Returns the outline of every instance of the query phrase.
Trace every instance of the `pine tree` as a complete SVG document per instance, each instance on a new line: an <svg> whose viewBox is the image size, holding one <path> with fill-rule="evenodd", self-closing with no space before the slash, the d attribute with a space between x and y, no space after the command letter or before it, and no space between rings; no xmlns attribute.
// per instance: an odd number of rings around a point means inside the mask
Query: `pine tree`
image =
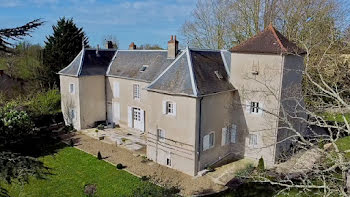
<svg viewBox="0 0 350 197"><path fill-rule="evenodd" d="M80 52L82 48L82 44L83 42L85 47L88 47L88 39L85 34L82 28L78 28L71 17L69 20L63 17L58 20L56 25L52 26L53 30L53 34L47 37L45 42L44 55L43 59L46 72L47 81L49 86L59 85L59 78L57 74L60 70L69 65L69 64L76 56Z"/></svg>

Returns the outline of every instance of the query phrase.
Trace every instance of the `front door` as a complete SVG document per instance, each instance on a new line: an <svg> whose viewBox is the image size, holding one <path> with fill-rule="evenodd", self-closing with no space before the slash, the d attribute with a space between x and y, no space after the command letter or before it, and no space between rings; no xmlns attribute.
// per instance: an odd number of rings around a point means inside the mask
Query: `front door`
<svg viewBox="0 0 350 197"><path fill-rule="evenodd" d="M133 108L133 125L135 129L143 130L142 125L143 127L143 123L141 117L141 109L139 108Z"/></svg>

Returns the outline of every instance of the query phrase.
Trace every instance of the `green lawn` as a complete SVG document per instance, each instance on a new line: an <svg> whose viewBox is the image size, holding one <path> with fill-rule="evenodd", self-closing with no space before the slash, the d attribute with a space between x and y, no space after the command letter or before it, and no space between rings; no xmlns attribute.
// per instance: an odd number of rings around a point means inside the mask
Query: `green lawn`
<svg viewBox="0 0 350 197"><path fill-rule="evenodd" d="M340 151L345 151L350 150L350 136L346 136L348 137L344 137L337 140L336 143ZM349 153L345 153L345 157L349 160L350 160L350 153L348 152Z"/></svg>
<svg viewBox="0 0 350 197"><path fill-rule="evenodd" d="M48 175L46 180L40 180L32 178L29 183L22 186L20 184L12 183L12 185L2 184L9 192L10 196L31 196L35 197L62 196L73 196L75 197L84 196L84 185L89 184L97 184L97 196L129 196L133 194L134 189L139 188L154 188L154 190L159 190L161 188L148 182L142 181L139 178L132 175L123 170L118 170L112 165L102 160L98 160L94 157L79 150L71 147L62 148L57 154L40 158L46 166L52 168L50 171L53 175Z"/></svg>
<svg viewBox="0 0 350 197"><path fill-rule="evenodd" d="M321 116L322 116L326 119L324 120L332 121L336 121L340 123L344 122L343 115L341 114L335 114L324 112L326 113L321 114ZM345 117L347 121L350 121L350 114L344 114L344 118Z"/></svg>

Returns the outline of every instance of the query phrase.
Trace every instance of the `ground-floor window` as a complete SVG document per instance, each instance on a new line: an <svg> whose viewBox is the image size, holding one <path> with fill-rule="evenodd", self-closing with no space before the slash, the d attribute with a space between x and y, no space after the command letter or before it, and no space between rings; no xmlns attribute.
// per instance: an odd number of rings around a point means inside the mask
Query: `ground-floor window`
<svg viewBox="0 0 350 197"><path fill-rule="evenodd" d="M157 129L157 134L158 140L162 140L161 141L165 140L165 131L161 129Z"/></svg>
<svg viewBox="0 0 350 197"><path fill-rule="evenodd" d="M169 155L166 160L166 165L168 166L172 166L172 160L171 162L170 152Z"/></svg>
<svg viewBox="0 0 350 197"><path fill-rule="evenodd" d="M258 136L255 134L249 134L249 145L252 146L256 146L258 143Z"/></svg>

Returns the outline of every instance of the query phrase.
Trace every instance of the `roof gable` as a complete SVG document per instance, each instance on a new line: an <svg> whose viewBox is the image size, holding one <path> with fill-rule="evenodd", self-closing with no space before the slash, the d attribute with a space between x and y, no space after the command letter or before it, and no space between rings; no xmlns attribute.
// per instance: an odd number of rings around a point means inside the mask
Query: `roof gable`
<svg viewBox="0 0 350 197"><path fill-rule="evenodd" d="M253 37L242 43L230 49L231 52L240 53L257 53L278 54L304 54L305 52L304 50L300 48L294 43L290 41L285 37L270 24L265 30L259 33Z"/></svg>

